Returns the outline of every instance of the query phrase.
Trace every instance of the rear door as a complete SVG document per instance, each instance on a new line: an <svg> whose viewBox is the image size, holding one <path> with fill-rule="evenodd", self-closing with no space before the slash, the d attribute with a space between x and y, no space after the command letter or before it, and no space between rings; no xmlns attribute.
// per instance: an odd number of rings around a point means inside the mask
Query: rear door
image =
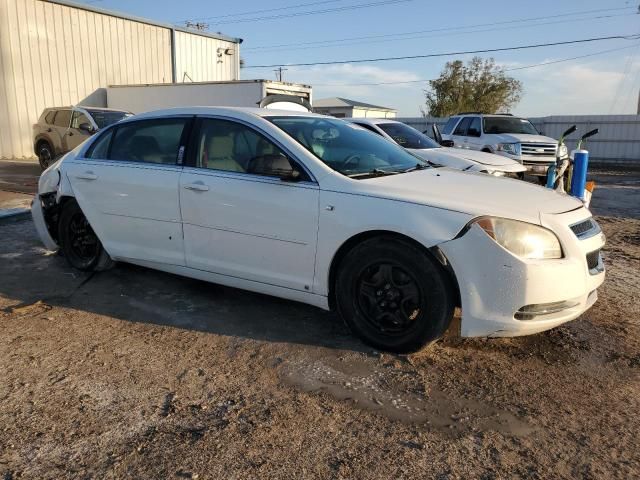
<svg viewBox="0 0 640 480"><path fill-rule="evenodd" d="M472 120L472 117L464 117L458 124L454 130L451 136L451 140L453 140L455 147L460 148L467 148L467 131L470 124Z"/></svg>
<svg viewBox="0 0 640 480"><path fill-rule="evenodd" d="M70 125L71 117L71 109L59 109L55 115L52 128L55 132L51 132L51 138L54 144L55 155L59 155L70 151L66 148L65 137Z"/></svg>
<svg viewBox="0 0 640 480"><path fill-rule="evenodd" d="M184 229L186 262L189 267L261 283L309 292L313 280L318 224L319 187L296 161L271 139L249 125L227 119L201 118L193 142L192 155L181 177L180 200ZM298 182L280 179L294 168L303 173Z"/></svg>
<svg viewBox="0 0 640 480"><path fill-rule="evenodd" d="M109 254L116 259L138 260L178 265L184 265L184 252L178 190L180 176L182 169L181 158L192 117L164 117L122 123L101 133L87 152L85 158L77 158L67 163L66 171L78 203Z"/></svg>

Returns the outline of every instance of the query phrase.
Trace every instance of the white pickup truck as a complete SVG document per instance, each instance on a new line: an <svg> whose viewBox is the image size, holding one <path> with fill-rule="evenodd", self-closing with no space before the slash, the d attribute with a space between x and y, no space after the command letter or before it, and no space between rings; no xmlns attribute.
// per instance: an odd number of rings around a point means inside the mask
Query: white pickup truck
<svg viewBox="0 0 640 480"><path fill-rule="evenodd" d="M442 137L444 141L453 142L454 147L498 154L517 161L527 168L527 174L537 176L544 181L548 167L556 158L558 143L555 139L540 134L528 119L513 116L509 114L485 114L466 112L451 117L442 131Z"/></svg>

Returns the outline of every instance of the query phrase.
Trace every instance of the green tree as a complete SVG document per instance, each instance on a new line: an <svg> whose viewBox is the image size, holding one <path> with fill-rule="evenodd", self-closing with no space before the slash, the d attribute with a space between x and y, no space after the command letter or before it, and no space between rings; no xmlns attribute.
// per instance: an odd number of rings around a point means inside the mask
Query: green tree
<svg viewBox="0 0 640 480"><path fill-rule="evenodd" d="M491 113L504 112L509 110L520 101L522 93L522 85L520 81L506 75L503 68L496 65L494 58L486 59L475 57L465 64L459 60L448 62L437 80L429 80L429 88L425 89L426 107L422 114L440 117L446 117L462 111L475 111L485 113Z"/></svg>

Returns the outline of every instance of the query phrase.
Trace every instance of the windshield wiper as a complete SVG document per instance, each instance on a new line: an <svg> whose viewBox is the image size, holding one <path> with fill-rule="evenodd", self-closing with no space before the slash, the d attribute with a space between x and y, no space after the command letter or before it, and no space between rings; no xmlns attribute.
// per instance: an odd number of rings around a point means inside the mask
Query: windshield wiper
<svg viewBox="0 0 640 480"><path fill-rule="evenodd" d="M418 163L414 166L406 169L401 172L403 173L407 173L413 171L419 170L423 170L429 168L426 164ZM427 160L426 160L430 166L431 166L435 165L433 163Z"/></svg>
<svg viewBox="0 0 640 480"><path fill-rule="evenodd" d="M368 177L372 177L397 174L402 172L394 171L389 171L377 168L366 172L357 173L348 175L348 177L353 178Z"/></svg>

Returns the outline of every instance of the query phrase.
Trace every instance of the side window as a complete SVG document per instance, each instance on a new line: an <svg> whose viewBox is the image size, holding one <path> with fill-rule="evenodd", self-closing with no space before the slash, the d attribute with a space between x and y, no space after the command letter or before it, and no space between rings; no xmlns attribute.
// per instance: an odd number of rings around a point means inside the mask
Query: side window
<svg viewBox="0 0 640 480"><path fill-rule="evenodd" d="M174 165L176 162L183 130L187 120L182 118L170 118L166 119L159 119L138 121L124 124L117 127L113 140L109 159L115 160L141 162Z"/></svg>
<svg viewBox="0 0 640 480"><path fill-rule="evenodd" d="M196 167L209 169L280 177L292 172L292 167L285 153L265 137L244 125L230 121L213 119L202 119L199 131L196 140Z"/></svg>
<svg viewBox="0 0 640 480"><path fill-rule="evenodd" d="M466 135L467 130L472 119L471 117L466 117L462 119L462 120L458 125L453 134L454 135L459 135L463 136Z"/></svg>
<svg viewBox="0 0 640 480"><path fill-rule="evenodd" d="M85 158L94 159L106 159L111 139L113 135L113 128L103 134L94 142L86 153Z"/></svg>
<svg viewBox="0 0 640 480"><path fill-rule="evenodd" d="M71 111L69 110L59 110L56 115L54 121L54 125L58 127L62 127L66 128L69 127L71 118Z"/></svg>
<svg viewBox="0 0 640 480"><path fill-rule="evenodd" d="M54 119L56 112L55 110L52 110L48 112L45 117L45 122L50 125L54 123Z"/></svg>
<svg viewBox="0 0 640 480"><path fill-rule="evenodd" d="M468 128L467 132L467 136L474 137L480 137L481 135L481 122L479 117L474 117L471 122Z"/></svg>
<svg viewBox="0 0 640 480"><path fill-rule="evenodd" d="M91 123L89 119L88 119L86 115L80 112L74 111L71 123L71 128L78 129L81 124L85 123L91 125Z"/></svg>

